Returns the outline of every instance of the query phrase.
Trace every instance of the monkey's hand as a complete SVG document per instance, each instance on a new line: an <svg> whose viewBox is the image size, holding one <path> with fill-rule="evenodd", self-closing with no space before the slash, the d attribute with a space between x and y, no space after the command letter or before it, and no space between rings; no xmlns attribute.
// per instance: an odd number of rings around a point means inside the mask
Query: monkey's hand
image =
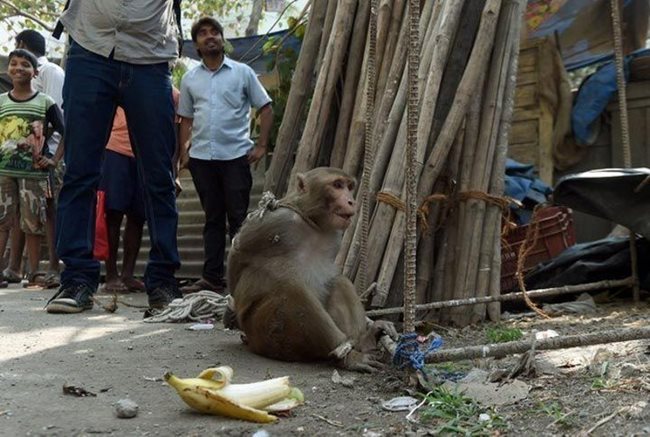
<svg viewBox="0 0 650 437"><path fill-rule="evenodd" d="M393 323L393 322L382 320L376 321L369 321L368 328L373 334L376 340L383 335L388 335L392 339L396 341L399 339L399 335Z"/></svg>
<svg viewBox="0 0 650 437"><path fill-rule="evenodd" d="M341 360L339 362L341 368L361 372L372 373L382 369L386 366L383 363L377 360L373 355L360 352L353 349Z"/></svg>

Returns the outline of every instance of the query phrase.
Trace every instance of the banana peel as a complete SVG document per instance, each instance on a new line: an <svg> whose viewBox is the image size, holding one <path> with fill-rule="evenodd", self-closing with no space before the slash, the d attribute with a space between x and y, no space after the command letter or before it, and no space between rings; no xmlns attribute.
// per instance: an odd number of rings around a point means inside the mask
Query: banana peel
<svg viewBox="0 0 650 437"><path fill-rule="evenodd" d="M247 384L230 384L234 372L229 366L216 367L203 370L196 378L179 378L169 372L164 375L165 381L174 388L185 403L200 412L260 423L268 423L275 422L278 418L268 412L282 412L287 411L303 403L305 399L299 389L290 386L289 377L283 377Z"/></svg>

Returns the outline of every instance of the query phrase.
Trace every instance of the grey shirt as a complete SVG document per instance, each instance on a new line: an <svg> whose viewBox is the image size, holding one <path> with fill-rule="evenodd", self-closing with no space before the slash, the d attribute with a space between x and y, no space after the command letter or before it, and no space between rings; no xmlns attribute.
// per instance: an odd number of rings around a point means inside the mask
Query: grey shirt
<svg viewBox="0 0 650 437"><path fill-rule="evenodd" d="M177 57L178 45L177 36L178 32L173 11L173 0L71 0L68 8L60 17L61 22L72 39L84 48L94 53L107 57L114 51L114 60L137 64L152 64L171 61Z"/></svg>

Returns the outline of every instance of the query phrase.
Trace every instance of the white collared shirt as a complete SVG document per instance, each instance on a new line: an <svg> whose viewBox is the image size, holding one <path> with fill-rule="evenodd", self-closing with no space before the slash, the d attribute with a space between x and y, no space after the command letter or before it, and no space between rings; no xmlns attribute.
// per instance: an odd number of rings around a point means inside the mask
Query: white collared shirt
<svg viewBox="0 0 650 437"><path fill-rule="evenodd" d="M65 75L64 70L59 66L49 61L45 56L38 57L38 75L34 77L32 82L35 89L50 96L61 109L63 105L63 101L62 92ZM48 150L51 155L54 155L61 140L61 135L57 132L53 132L47 141Z"/></svg>

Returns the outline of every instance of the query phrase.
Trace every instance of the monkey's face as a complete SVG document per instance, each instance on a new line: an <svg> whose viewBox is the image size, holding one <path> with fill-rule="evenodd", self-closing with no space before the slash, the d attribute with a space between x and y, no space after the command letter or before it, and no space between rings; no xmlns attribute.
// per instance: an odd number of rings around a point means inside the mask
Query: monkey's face
<svg viewBox="0 0 650 437"><path fill-rule="evenodd" d="M347 178L342 177L332 180L326 187L326 197L328 200L329 222L329 228L337 230L345 230L351 224L352 218L356 212L356 204L353 193L354 187L354 180Z"/></svg>

